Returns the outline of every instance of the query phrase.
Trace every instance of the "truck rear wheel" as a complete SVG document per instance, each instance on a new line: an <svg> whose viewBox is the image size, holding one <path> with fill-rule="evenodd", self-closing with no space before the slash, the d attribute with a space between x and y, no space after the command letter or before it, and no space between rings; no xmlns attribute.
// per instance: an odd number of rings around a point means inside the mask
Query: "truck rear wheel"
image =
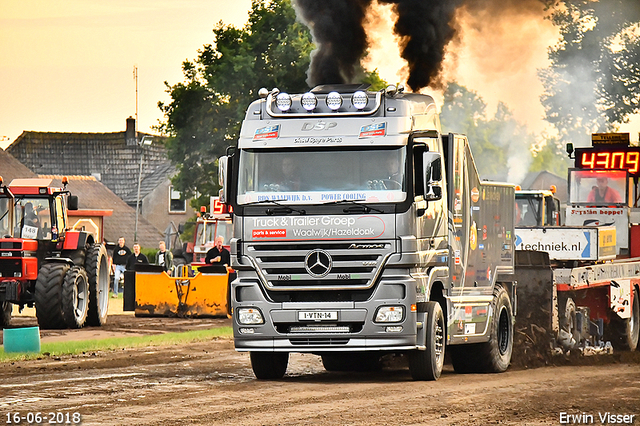
<svg viewBox="0 0 640 426"><path fill-rule="evenodd" d="M5 301L1 303L0 310L0 327L4 328L8 328L10 325L12 314L12 310L13 306L11 302Z"/></svg>
<svg viewBox="0 0 640 426"><path fill-rule="evenodd" d="M106 248L101 243L95 243L88 249L85 262L85 268L87 273L89 288L89 309L87 319L87 325L100 326L105 324L107 320L109 300L109 273Z"/></svg>
<svg viewBox="0 0 640 426"><path fill-rule="evenodd" d="M36 315L40 328L45 329L60 329L66 327L65 318L63 312L63 304L62 289L66 273L70 268L68 264L64 263L49 263L42 266L39 271L35 288L35 299Z"/></svg>
<svg viewBox="0 0 640 426"><path fill-rule="evenodd" d="M495 287L493 305L493 314L490 326L490 340L483 343L451 346L449 349L454 370L458 373L493 373L504 372L509 365L513 348L513 319L511 302L506 291L500 286Z"/></svg>
<svg viewBox="0 0 640 426"><path fill-rule="evenodd" d="M89 299L89 291L87 275L83 267L75 266L67 271L62 288L62 308L66 325L70 328L80 328L84 326L87 318Z"/></svg>
<svg viewBox="0 0 640 426"><path fill-rule="evenodd" d="M413 380L435 380L439 378L443 368L445 352L445 330L446 330L443 312L438 302L427 302L426 313L426 350L414 350L409 353L409 367Z"/></svg>
<svg viewBox="0 0 640 426"><path fill-rule="evenodd" d="M606 334L605 338L611 340L614 349L633 351L638 348L640 329L640 300L638 288L633 288L633 300L631 308L631 317L626 319L620 318L617 314L613 313L612 318L606 330Z"/></svg>
<svg viewBox="0 0 640 426"><path fill-rule="evenodd" d="M480 363L481 372L492 373L505 372L510 363L513 346L513 314L511 303L508 295L505 289L500 286L495 286L493 308L494 315L491 324L491 337L489 341L478 345L480 346L478 356Z"/></svg>
<svg viewBox="0 0 640 426"><path fill-rule="evenodd" d="M288 363L289 353L285 352L250 352L251 365L254 373L257 379L266 380L270 380L279 379L283 377L286 371Z"/></svg>

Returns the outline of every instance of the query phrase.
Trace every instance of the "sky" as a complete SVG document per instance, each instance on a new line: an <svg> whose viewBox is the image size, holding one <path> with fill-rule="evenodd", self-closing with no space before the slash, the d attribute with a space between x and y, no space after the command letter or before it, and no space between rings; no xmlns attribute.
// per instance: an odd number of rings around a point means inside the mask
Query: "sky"
<svg viewBox="0 0 640 426"><path fill-rule="evenodd" d="M4 148L24 131L71 132L117 132L125 130L126 118L136 114L136 85L133 76L134 65L138 71L138 131L154 133L151 129L163 116L157 106L158 101L169 101L164 82L174 84L183 80L182 61L195 59L203 45L213 42L213 27L220 21L241 26L246 22L251 0L83 0L0 0L0 141L0 146Z"/></svg>
<svg viewBox="0 0 640 426"><path fill-rule="evenodd" d="M0 147L5 148L24 131L63 132L124 132L126 117L136 116L136 83L133 77L134 65L138 75L138 131L156 133L151 128L163 117L157 101L170 102L164 83L174 84L183 80L181 65L184 60L194 60L202 46L213 42L213 27L220 21L240 27L246 23L251 0L51 0L0 0ZM488 114L494 114L498 100L506 103L518 120L536 132L551 131L542 118L544 112L539 102L542 86L537 76L538 69L548 66L547 48L558 40L557 31L549 22L534 16L527 20L515 20L507 15L498 20L475 21L469 16L462 16L462 31L445 63L446 76L475 91L488 103ZM382 78L390 82L403 82L402 65L392 33L392 19L389 7L375 10L377 24L371 33L372 46L370 58L366 65L369 69L377 68ZM636 116L631 124L623 126L621 130L631 132L632 141L638 141L640 122ZM438 92L428 90L440 105L443 98Z"/></svg>

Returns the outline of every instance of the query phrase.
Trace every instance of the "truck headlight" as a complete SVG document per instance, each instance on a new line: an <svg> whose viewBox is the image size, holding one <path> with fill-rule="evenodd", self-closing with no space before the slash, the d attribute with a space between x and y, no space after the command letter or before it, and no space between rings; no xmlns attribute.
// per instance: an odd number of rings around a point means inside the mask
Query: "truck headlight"
<svg viewBox="0 0 640 426"><path fill-rule="evenodd" d="M259 309L255 308L237 308L238 316L238 320L240 324L264 324L264 319Z"/></svg>
<svg viewBox="0 0 640 426"><path fill-rule="evenodd" d="M404 308L401 306L383 306L378 309L375 319L375 322L387 322L385 323L394 322L401 322L403 318Z"/></svg>

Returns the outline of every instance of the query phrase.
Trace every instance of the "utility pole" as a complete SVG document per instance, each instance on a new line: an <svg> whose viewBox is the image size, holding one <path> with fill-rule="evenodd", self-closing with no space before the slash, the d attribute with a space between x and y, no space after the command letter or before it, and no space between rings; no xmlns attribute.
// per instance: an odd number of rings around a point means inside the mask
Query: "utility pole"
<svg viewBox="0 0 640 426"><path fill-rule="evenodd" d="M134 65L133 70L133 77L135 81L135 130L136 138L137 140L138 124L138 73L137 65Z"/></svg>

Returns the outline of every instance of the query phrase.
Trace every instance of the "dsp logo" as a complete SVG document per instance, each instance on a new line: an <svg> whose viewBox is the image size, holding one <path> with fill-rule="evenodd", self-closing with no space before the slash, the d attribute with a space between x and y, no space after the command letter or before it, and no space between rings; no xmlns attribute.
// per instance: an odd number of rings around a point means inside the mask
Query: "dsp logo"
<svg viewBox="0 0 640 426"><path fill-rule="evenodd" d="M280 125L275 125L273 126L269 126L262 128L256 130L253 140L271 139L279 137L279 129Z"/></svg>

